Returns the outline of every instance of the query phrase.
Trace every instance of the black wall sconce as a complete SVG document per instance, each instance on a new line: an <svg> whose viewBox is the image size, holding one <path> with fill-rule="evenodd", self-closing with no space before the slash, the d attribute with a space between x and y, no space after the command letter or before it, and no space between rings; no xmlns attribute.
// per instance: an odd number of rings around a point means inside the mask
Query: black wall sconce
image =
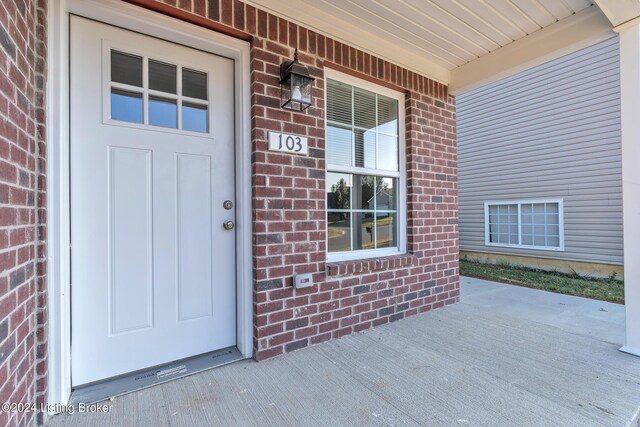
<svg viewBox="0 0 640 427"><path fill-rule="evenodd" d="M294 111L305 111L312 103L312 84L315 79L310 76L308 68L298 62L298 52L296 47L293 61L288 61L281 64L280 67L281 105L282 108Z"/></svg>

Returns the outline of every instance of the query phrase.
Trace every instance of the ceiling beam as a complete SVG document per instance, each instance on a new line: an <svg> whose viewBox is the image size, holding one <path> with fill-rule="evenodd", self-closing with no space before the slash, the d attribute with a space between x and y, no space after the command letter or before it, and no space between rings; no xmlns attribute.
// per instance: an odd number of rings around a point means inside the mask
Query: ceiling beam
<svg viewBox="0 0 640 427"><path fill-rule="evenodd" d="M293 2L289 0L243 0L244 2L273 14L291 21L338 41L366 52L444 84L450 84L450 71L444 67L415 52L408 44L402 45L390 41L378 34L361 30L347 20L339 18L314 6L313 2Z"/></svg>
<svg viewBox="0 0 640 427"><path fill-rule="evenodd" d="M613 26L617 26L640 16L640 0L595 0L596 3L609 20Z"/></svg>
<svg viewBox="0 0 640 427"><path fill-rule="evenodd" d="M449 93L456 95L469 91L563 56L614 36L612 25L603 12L596 6L591 6L551 25L495 50L451 71L451 80L449 88ZM614 2L622 0L611 0Z"/></svg>

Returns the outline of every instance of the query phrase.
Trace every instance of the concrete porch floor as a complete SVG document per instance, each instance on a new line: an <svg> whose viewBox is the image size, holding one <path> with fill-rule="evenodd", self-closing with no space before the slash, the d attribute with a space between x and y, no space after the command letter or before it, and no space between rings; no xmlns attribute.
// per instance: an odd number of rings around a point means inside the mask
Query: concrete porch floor
<svg viewBox="0 0 640 427"><path fill-rule="evenodd" d="M292 425L409 425L454 426L637 426L640 401L640 358L619 352L624 335L624 306L462 277L461 303L263 362L243 361L116 398L108 414L60 414L49 419L48 426L119 426Z"/></svg>

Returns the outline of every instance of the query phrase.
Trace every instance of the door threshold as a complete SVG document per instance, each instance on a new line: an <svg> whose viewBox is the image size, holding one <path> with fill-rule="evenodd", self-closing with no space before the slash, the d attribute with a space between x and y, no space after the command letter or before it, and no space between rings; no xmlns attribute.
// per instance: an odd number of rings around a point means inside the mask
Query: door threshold
<svg viewBox="0 0 640 427"><path fill-rule="evenodd" d="M160 384L244 359L244 355L234 346L152 367L108 379L103 381L92 383L74 388L69 401L69 405L75 405L81 403L89 404L99 402L114 397L129 393Z"/></svg>

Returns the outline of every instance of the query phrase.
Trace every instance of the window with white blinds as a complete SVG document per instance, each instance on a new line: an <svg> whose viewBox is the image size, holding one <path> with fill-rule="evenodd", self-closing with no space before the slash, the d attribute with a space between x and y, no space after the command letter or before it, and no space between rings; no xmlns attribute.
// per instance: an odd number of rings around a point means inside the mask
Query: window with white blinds
<svg viewBox="0 0 640 427"><path fill-rule="evenodd" d="M485 202L485 244L491 246L503 246L550 250L564 250L563 209L563 202L560 198L552 200L532 200Z"/></svg>
<svg viewBox="0 0 640 427"><path fill-rule="evenodd" d="M395 253L401 250L400 221L404 218L403 205L399 200L404 191L399 155L401 142L399 133L402 128L400 109L402 94L381 94L373 84L361 85L327 77L326 86L326 151L327 173L326 191L327 211L327 249L330 259L346 259Z"/></svg>

